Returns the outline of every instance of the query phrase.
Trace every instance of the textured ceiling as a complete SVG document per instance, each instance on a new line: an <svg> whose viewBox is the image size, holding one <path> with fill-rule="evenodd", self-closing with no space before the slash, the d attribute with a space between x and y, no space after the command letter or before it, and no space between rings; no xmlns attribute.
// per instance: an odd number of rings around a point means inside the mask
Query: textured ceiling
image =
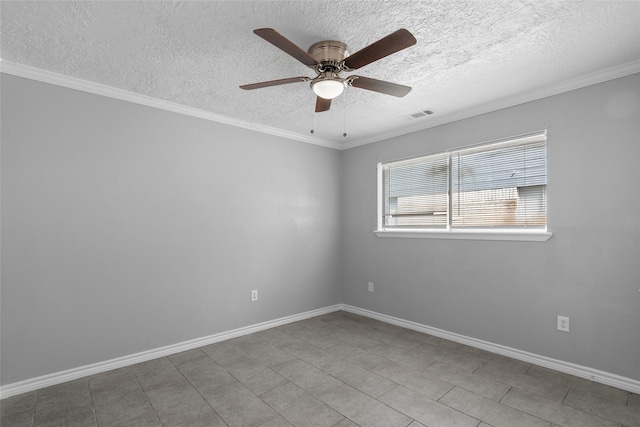
<svg viewBox="0 0 640 427"><path fill-rule="evenodd" d="M341 143L411 130L424 125L417 122L451 114L640 59L640 2L511 0L481 1L452 0L448 1L316 1L142 1L100 2L1 1L0 9L2 29L1 60L29 66L201 109L241 121L308 136L314 128L314 138ZM333 102L330 112L314 113L315 98L306 82L249 91L238 89L239 85L281 78L314 75L313 71L252 33L253 29L271 27L305 50L316 41L332 39L346 43L352 53L402 27L414 33L418 44L360 69L357 74L414 87L404 99L350 87ZM429 108L436 114L411 121L405 116Z"/></svg>

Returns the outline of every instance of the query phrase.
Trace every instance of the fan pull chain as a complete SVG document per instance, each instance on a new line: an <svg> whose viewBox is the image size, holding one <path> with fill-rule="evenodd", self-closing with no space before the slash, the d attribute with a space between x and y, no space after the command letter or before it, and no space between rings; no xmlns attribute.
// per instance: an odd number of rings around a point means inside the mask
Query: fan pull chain
<svg viewBox="0 0 640 427"><path fill-rule="evenodd" d="M348 103L347 102L347 95L348 91L343 92L343 135L342 133L343 138L347 138L346 127L346 107Z"/></svg>
<svg viewBox="0 0 640 427"><path fill-rule="evenodd" d="M310 131L311 134L314 134L315 131L314 130L316 126L316 117L317 115L314 111L312 114L312 127ZM313 100L315 100L315 97L313 91L311 91L309 92L313 95L309 97Z"/></svg>

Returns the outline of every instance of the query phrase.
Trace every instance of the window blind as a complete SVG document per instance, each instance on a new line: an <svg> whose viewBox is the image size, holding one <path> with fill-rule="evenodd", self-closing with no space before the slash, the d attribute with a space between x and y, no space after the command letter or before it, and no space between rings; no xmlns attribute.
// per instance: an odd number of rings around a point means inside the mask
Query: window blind
<svg viewBox="0 0 640 427"><path fill-rule="evenodd" d="M418 226L447 227L448 177L448 156L440 155L384 164L383 169L383 174L385 193L383 210L384 214L384 225L389 226L413 227Z"/></svg>
<svg viewBox="0 0 640 427"><path fill-rule="evenodd" d="M386 228L524 228L546 229L546 200L547 166L546 133L541 133L502 142L411 159L381 164L382 172L382 225Z"/></svg>

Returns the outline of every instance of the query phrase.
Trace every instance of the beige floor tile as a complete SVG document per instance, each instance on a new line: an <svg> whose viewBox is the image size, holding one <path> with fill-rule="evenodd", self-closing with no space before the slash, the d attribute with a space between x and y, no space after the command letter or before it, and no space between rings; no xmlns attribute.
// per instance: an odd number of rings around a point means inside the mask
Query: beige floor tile
<svg viewBox="0 0 640 427"><path fill-rule="evenodd" d="M249 334L244 335L234 338L225 341L228 343L236 346L244 351L244 346L249 344L268 341L264 338L264 333L269 330L261 331Z"/></svg>
<svg viewBox="0 0 640 427"><path fill-rule="evenodd" d="M517 388L526 392L541 396L557 402L562 402L569 389L569 386L542 380L508 368L502 370L498 364L486 364L474 371L473 373L498 382ZM517 366L517 363L512 363L511 366Z"/></svg>
<svg viewBox="0 0 640 427"><path fill-rule="evenodd" d="M281 349L266 341L262 341L258 342L254 342L243 345L242 350L261 363L269 367L297 359L295 356Z"/></svg>
<svg viewBox="0 0 640 427"><path fill-rule="evenodd" d="M273 419L268 421L265 423L260 425L259 427L295 427L290 423L280 416L277 416L277 417Z"/></svg>
<svg viewBox="0 0 640 427"><path fill-rule="evenodd" d="M323 394L328 390L333 389L339 386L343 383L335 378L301 360L296 360L274 367L274 370L284 377L304 390L316 396Z"/></svg>
<svg viewBox="0 0 640 427"><path fill-rule="evenodd" d="M527 370L526 375L531 376L544 381L568 386L572 389L578 390L618 404L626 404L629 393L623 390L619 389L592 381L542 367L533 365Z"/></svg>
<svg viewBox="0 0 640 427"><path fill-rule="evenodd" d="M404 334L401 334L412 340L427 344L434 346L452 349L457 349L462 347L462 345L453 341L448 340L416 331L410 330L405 330Z"/></svg>
<svg viewBox="0 0 640 427"><path fill-rule="evenodd" d="M377 398L398 385L394 382L375 373L359 367L343 360L337 360L332 363L324 367L323 370L336 378L353 387L363 392L372 397Z"/></svg>
<svg viewBox="0 0 640 427"><path fill-rule="evenodd" d="M357 347L367 350L380 344L381 342L360 333L355 332L352 328L347 329L343 328L339 328L334 332L334 336L341 341L345 342Z"/></svg>
<svg viewBox="0 0 640 427"><path fill-rule="evenodd" d="M175 366L171 365L172 366L148 370L136 374L136 377L142 389L146 391L178 381L183 381L184 377Z"/></svg>
<svg viewBox="0 0 640 427"><path fill-rule="evenodd" d="M474 357L461 352L459 348L454 348L434 346L429 344L423 344L409 353L411 354L419 354L423 355L427 358L436 361L444 362L461 370L472 372L483 365L483 361Z"/></svg>
<svg viewBox="0 0 640 427"><path fill-rule="evenodd" d="M36 412L34 419L33 427L43 427L72 426L92 427L97 426L97 423L95 414L90 406L84 406L86 407L81 407L70 409L63 414L57 414L55 419L51 419L50 415L46 416L40 413Z"/></svg>
<svg viewBox="0 0 640 427"><path fill-rule="evenodd" d="M640 426L640 406L629 406L608 401L597 397L592 394L571 389L563 403L568 406L581 410L612 421L620 423L626 426Z"/></svg>
<svg viewBox="0 0 640 427"><path fill-rule="evenodd" d="M340 422L333 427L359 427L357 424L350 420L346 418Z"/></svg>
<svg viewBox="0 0 640 427"><path fill-rule="evenodd" d="M310 394L291 383L289 383L261 395L260 398L277 411L282 417L295 426L322 427L332 427L346 418Z"/></svg>
<svg viewBox="0 0 640 427"><path fill-rule="evenodd" d="M234 377L230 375L226 369L217 364L214 360L207 357L208 358L200 358L186 362L178 366L178 369L185 378L201 393L210 390L214 389L222 385L232 383L236 381Z"/></svg>
<svg viewBox="0 0 640 427"><path fill-rule="evenodd" d="M204 398L229 427L259 426L279 416L274 410L239 382L227 384L212 390L206 391L203 395Z"/></svg>
<svg viewBox="0 0 640 427"><path fill-rule="evenodd" d="M481 350L473 349L469 347L466 347L460 351L463 353L470 353L479 359L484 361L483 366L479 369L486 372L494 373L498 372L501 373L524 374L531 368L531 364L521 361L509 358L505 356L493 353L485 352ZM482 352L482 356L476 354L478 350Z"/></svg>
<svg viewBox="0 0 640 427"><path fill-rule="evenodd" d="M509 390L510 386L478 375L467 372L441 362L436 362L425 370L424 372L442 380L493 400L499 401Z"/></svg>
<svg viewBox="0 0 640 427"><path fill-rule="evenodd" d="M536 395L528 394L512 388L502 400L502 403L558 425L568 427L620 427L617 423L600 418L582 411Z"/></svg>
<svg viewBox="0 0 640 427"><path fill-rule="evenodd" d="M109 384L105 384L93 385L91 389L91 395L94 407L100 407L109 405L114 402L120 400L124 396L130 396L131 399L136 399L146 400L144 393L137 380L133 377L132 379L124 379L120 381Z"/></svg>
<svg viewBox="0 0 640 427"><path fill-rule="evenodd" d="M225 427L226 425L218 415L193 387L186 381L172 384L150 390L146 394L155 412L164 426L182 426L186 427L199 425L213 427Z"/></svg>
<svg viewBox="0 0 640 427"><path fill-rule="evenodd" d="M4 413L0 415L0 426L23 427L33 427L34 419L34 412L31 410L21 412L13 413Z"/></svg>
<svg viewBox="0 0 640 427"><path fill-rule="evenodd" d="M151 370L155 370L163 368L168 368L174 365L167 357L162 357L160 358L154 359L136 364L130 367L136 375L137 374Z"/></svg>
<svg viewBox="0 0 640 427"><path fill-rule="evenodd" d="M438 401L461 412L487 423L495 427L511 427L515 426L524 427L549 427L550 422L536 417L527 413L460 388L457 387Z"/></svg>
<svg viewBox="0 0 640 427"><path fill-rule="evenodd" d="M327 391L317 397L338 412L362 427L405 427L413 420L383 403L382 399L377 400L345 384L341 384L336 387Z"/></svg>
<svg viewBox="0 0 640 427"><path fill-rule="evenodd" d="M142 420L146 423L151 424L155 423L160 424L159 420L145 394L140 390L138 391L122 394L115 392L113 398L106 399L104 404L95 407L95 415L100 426L104 426L127 425L127 423L132 423L129 425L135 425L132 420Z"/></svg>
<svg viewBox="0 0 640 427"><path fill-rule="evenodd" d="M302 341L282 331L277 329L270 329L258 333L262 339L276 346L296 342L300 342Z"/></svg>
<svg viewBox="0 0 640 427"><path fill-rule="evenodd" d="M461 345L459 349L462 354L466 354L471 356L484 362L484 364L495 364L500 365L507 369L518 372L523 373L531 366L529 363L513 359L503 355L490 351L465 345Z"/></svg>
<svg viewBox="0 0 640 427"><path fill-rule="evenodd" d="M381 342L392 346L398 348L405 350L411 350L416 348L421 345L421 342L414 340L400 332L397 331L395 326L393 330L374 330L366 333L366 336Z"/></svg>
<svg viewBox="0 0 640 427"><path fill-rule="evenodd" d="M382 357L416 370L421 370L425 369L437 361L435 358L430 355L410 350L399 349L395 347L383 343L370 348L368 351Z"/></svg>
<svg viewBox="0 0 640 427"><path fill-rule="evenodd" d="M0 400L0 413L2 417L8 416L20 413L29 412L33 412L35 407L36 399L36 392L30 392Z"/></svg>
<svg viewBox="0 0 640 427"><path fill-rule="evenodd" d="M169 360L176 366L178 366L181 364L204 357L209 357L202 350L198 349L195 349L187 351L168 356Z"/></svg>
<svg viewBox="0 0 640 427"><path fill-rule="evenodd" d="M256 360L244 352L238 347L227 342L218 343L203 347L202 350L207 354L218 364L223 367L241 364L248 364L257 363Z"/></svg>
<svg viewBox="0 0 640 427"><path fill-rule="evenodd" d="M323 333L319 333L313 330L310 330L311 333L309 337L305 339L305 342L317 347L325 350L343 342L331 335Z"/></svg>
<svg viewBox="0 0 640 427"><path fill-rule="evenodd" d="M425 425L457 427L475 427L480 421L459 411L416 392L404 387L400 386L383 396L379 399L391 407Z"/></svg>
<svg viewBox="0 0 640 427"><path fill-rule="evenodd" d="M375 354L350 345L346 343L341 343L325 350L348 362L367 370L372 370L378 366L388 361L388 359Z"/></svg>
<svg viewBox="0 0 640 427"><path fill-rule="evenodd" d="M35 409L35 420L37 424L41 420L53 418L63 418L68 417L77 412L84 413L92 409L93 405L87 378L77 380L49 387L38 391L36 396Z"/></svg>
<svg viewBox="0 0 640 427"><path fill-rule="evenodd" d="M298 342L281 345L279 348L312 365L317 367L321 367L326 364L336 360L336 356L320 348L305 342Z"/></svg>
<svg viewBox="0 0 640 427"><path fill-rule="evenodd" d="M136 378L131 367L125 367L98 374L88 377L88 383L92 393L103 388L107 388L119 383L126 382L137 382Z"/></svg>
<svg viewBox="0 0 640 427"><path fill-rule="evenodd" d="M278 387L288 382L285 378L278 374L270 368L260 364L254 364L256 365L242 366L232 366L227 369L229 373L256 394L260 394Z"/></svg>
<svg viewBox="0 0 640 427"><path fill-rule="evenodd" d="M412 369L394 362L388 362L373 370L378 374L394 382L419 393L436 400L444 395L453 388L452 384L442 380L431 374L425 371L420 371Z"/></svg>

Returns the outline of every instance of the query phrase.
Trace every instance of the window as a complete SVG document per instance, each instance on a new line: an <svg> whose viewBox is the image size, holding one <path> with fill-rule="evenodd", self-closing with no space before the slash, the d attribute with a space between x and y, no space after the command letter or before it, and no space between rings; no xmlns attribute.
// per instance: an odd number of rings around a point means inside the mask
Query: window
<svg viewBox="0 0 640 427"><path fill-rule="evenodd" d="M547 230L546 200L547 168L546 131L499 142L398 161L379 163L379 214L377 235L384 236L475 238L522 240L547 240L551 235Z"/></svg>

